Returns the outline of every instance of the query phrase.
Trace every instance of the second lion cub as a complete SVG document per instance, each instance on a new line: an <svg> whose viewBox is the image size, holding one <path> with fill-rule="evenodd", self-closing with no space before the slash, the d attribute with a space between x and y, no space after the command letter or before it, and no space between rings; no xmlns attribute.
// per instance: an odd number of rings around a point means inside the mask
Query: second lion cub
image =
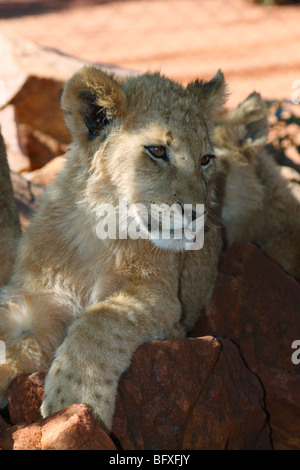
<svg viewBox="0 0 300 470"><path fill-rule="evenodd" d="M300 281L300 246L299 242L300 228L300 193L299 176L296 171L283 167L277 166L266 148L268 133L267 109L263 99L259 94L254 92L236 108L227 113L215 127L214 134L215 148L219 161L219 178L218 185L222 202L222 218L225 224L226 242L229 247L236 241L248 241L254 243L266 254L275 261L288 273ZM294 182L285 177L287 170L294 175Z"/></svg>
<svg viewBox="0 0 300 470"><path fill-rule="evenodd" d="M100 239L97 235L100 204L110 204L118 210L119 198L126 198L134 217L138 218L136 208L140 203L149 208L152 203L178 206L204 204L206 225L214 204L214 184L217 166L209 133L215 112L225 103L225 84L221 71L211 81L190 83L186 88L158 74L147 74L120 82L96 67L82 69L66 83L62 98L62 108L73 139L65 168L48 191L38 212L20 244L15 271L9 285L3 289L0 313L0 339L6 342L7 360L0 368L0 393L3 401L7 386L16 375L35 371L51 365L45 384L45 399L42 405L42 415L46 416L74 403L85 403L107 428L111 428L118 378L129 365L135 349L145 341L181 336L192 328L199 312L210 296L214 284L222 244L220 231L212 226L206 235L203 249L187 251L185 240L170 239L157 241L153 239L150 226L146 227L147 239ZM181 229L188 222L186 213L182 213Z"/></svg>

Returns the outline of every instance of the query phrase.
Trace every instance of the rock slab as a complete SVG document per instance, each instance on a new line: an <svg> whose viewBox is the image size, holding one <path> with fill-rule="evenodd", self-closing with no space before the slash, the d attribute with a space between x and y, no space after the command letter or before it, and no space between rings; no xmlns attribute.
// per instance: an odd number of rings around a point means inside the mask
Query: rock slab
<svg viewBox="0 0 300 470"><path fill-rule="evenodd" d="M293 342L300 339L300 284L254 246L248 243L237 243L229 250L223 253L220 263L218 276L212 297L201 316L191 336L210 334L230 338L238 347L249 369L259 377L265 390L265 400L271 426L274 449L300 449L300 365L292 363L292 355L294 351L291 347Z"/></svg>
<svg viewBox="0 0 300 470"><path fill-rule="evenodd" d="M145 344L136 351L131 368L122 378L118 395L114 420L113 432L124 449L188 450L260 449L271 449L267 416L264 411L263 392L257 377L246 368L236 347L228 339L217 339L209 336L193 339L178 339Z"/></svg>

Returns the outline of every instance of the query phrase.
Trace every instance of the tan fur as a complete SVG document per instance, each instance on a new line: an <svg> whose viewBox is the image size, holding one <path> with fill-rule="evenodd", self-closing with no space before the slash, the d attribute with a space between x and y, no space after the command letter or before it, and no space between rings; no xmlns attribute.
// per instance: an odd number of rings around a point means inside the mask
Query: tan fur
<svg viewBox="0 0 300 470"><path fill-rule="evenodd" d="M299 175L295 171L277 166L272 157L265 149L268 132L267 112L265 104L259 94L253 93L238 107L227 114L215 128L214 138L216 145L216 153L220 160L219 173L219 186L223 192L223 202L222 217L226 227L225 231L228 246L237 241L249 241L254 243L273 259L286 271L300 281L300 194Z"/></svg>
<svg viewBox="0 0 300 470"><path fill-rule="evenodd" d="M12 188L4 141L0 132L0 286L4 285L9 281L13 268L16 252L16 246L21 232L18 214Z"/></svg>
<svg viewBox="0 0 300 470"><path fill-rule="evenodd" d="M195 82L186 89L158 74L147 74L120 82L96 68L84 68L66 84L62 98L62 106L67 124L73 134L73 143L64 169L47 193L39 210L21 243L15 273L9 286L2 295L0 337L6 341L9 362L0 367L0 379L2 399L10 379L22 372L28 373L49 365L55 355L46 380L42 415L47 415L74 403L84 402L105 426L111 427L115 398L119 377L129 365L135 348L146 341L181 336L192 328L199 312L212 293L222 243L220 232L209 221L214 202L215 159L203 168L200 162L202 156L213 152L209 132L211 118L225 101L223 76L220 72L209 82ZM148 239L102 240L96 237L97 209L102 202L117 204L120 196L127 198L133 207L137 202L147 205L151 202L172 204L179 200L182 204L206 204L206 223L211 227L205 237L204 248L196 251L182 251L172 240L161 248ZM154 161L145 150L144 145L164 145L168 150L171 162Z"/></svg>

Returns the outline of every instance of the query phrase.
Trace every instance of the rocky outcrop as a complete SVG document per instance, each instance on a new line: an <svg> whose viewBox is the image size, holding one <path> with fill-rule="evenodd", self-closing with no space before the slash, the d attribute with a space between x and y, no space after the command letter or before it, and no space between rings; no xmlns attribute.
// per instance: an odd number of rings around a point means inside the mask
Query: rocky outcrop
<svg viewBox="0 0 300 470"><path fill-rule="evenodd" d="M300 365L293 363L292 358L293 351L292 344L295 340L300 340L300 284L288 275L274 262L268 258L256 247L247 243L239 243L223 254L220 263L218 276L213 295L196 325L193 336L208 334L230 338L237 345L247 365L259 378L265 390L265 402L271 428L274 449L300 449L300 406L299 401L300 379Z"/></svg>
<svg viewBox="0 0 300 470"><path fill-rule="evenodd" d="M130 368L121 379L116 404L112 435L124 450L137 450L154 449L158 450L203 449L271 449L270 431L264 409L263 390L258 379L245 365L236 347L229 339L217 339L209 336L194 339L188 338L164 341L155 341L139 347L135 354ZM46 371L25 376L20 376L13 381L8 391L9 414L13 427L5 431L2 447L6 449L53 448L57 446L68 446L70 431L72 436L72 448L80 448L83 441L90 446L103 446L105 441L96 424L92 442L90 444L92 420L89 414L89 425L81 426L80 433L69 417L71 407L42 421L39 410L43 397L43 384ZM45 437L50 428L57 437L54 443Z"/></svg>

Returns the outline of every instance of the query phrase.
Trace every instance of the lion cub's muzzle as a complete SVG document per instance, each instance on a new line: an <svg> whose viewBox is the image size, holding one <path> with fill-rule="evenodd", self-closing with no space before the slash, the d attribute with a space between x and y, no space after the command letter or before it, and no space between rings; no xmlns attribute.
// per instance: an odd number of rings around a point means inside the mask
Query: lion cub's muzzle
<svg viewBox="0 0 300 470"><path fill-rule="evenodd" d="M186 244L195 243L197 237L204 229L205 210L203 204L184 204L177 202L172 205L163 204L151 203L148 207L147 213L135 212L142 231L147 232L148 238L155 244L163 248L179 250L186 250Z"/></svg>

